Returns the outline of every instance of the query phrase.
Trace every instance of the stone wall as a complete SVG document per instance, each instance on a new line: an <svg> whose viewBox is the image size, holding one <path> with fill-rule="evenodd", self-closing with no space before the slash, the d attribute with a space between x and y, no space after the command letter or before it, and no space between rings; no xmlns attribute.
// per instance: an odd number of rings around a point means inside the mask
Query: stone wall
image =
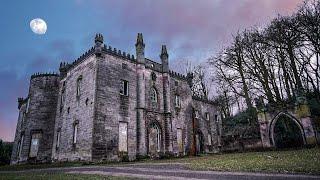
<svg viewBox="0 0 320 180"><path fill-rule="evenodd" d="M128 153L130 160L135 159L136 151L137 147L136 142L136 101L137 97L136 86L137 81L136 78L136 65L130 60L106 54L105 57L97 60L98 65L97 78L96 101L96 106L93 131L93 139L92 154L94 160L101 160L105 159L112 160L121 160L118 158L119 126L119 122L128 122ZM129 96L120 95L120 80L126 80L129 84Z"/></svg>
<svg viewBox="0 0 320 180"><path fill-rule="evenodd" d="M58 83L59 77L55 75L42 74L32 75L30 82L29 93L28 97L21 106L19 112L19 117L15 139L15 143L12 158L12 163L32 161L35 162L46 162L51 160L52 145L53 141L53 136L54 132L52 127L54 127L55 121L55 110L57 106L58 88ZM33 133L40 133L41 137L39 140L39 147L36 158L30 158L29 155L30 153L31 137ZM20 157L18 157L18 148L17 144L21 139L22 135L24 137ZM22 117L24 113L25 114L23 119L22 123Z"/></svg>
<svg viewBox="0 0 320 180"><path fill-rule="evenodd" d="M69 71L64 78L60 80L59 96L56 119L54 140L53 147L53 159L61 161L84 160L92 160L92 143L93 125L95 102L95 97L97 66L95 55L91 55L85 60ZM75 124L78 124L77 133L77 143L73 143L74 128ZM81 84L80 93L77 97L77 82L80 77L82 79ZM59 147L57 147L57 135L60 130L60 140ZM64 103L61 104L61 97L63 91L64 93Z"/></svg>

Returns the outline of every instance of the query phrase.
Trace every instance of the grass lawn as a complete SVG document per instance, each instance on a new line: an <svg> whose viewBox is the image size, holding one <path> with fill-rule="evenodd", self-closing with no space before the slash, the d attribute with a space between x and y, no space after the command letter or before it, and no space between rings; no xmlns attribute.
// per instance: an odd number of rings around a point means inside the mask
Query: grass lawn
<svg viewBox="0 0 320 180"><path fill-rule="evenodd" d="M206 155L195 157L176 158L163 160L151 160L137 161L140 163L160 163L164 162L169 163L186 163L187 167L193 170L202 170L225 171L235 171L252 172L287 173L312 174L320 175L320 147L315 147L317 148L280 151L253 152ZM10 171L30 169L48 168L57 167L71 167L89 165L79 162L75 162L73 163L55 163L49 164L27 165L0 166L0 171ZM114 166L123 165L129 163L99 163L94 165L107 166ZM55 174L53 178L61 176L65 177L70 176L71 179L73 175ZM42 175L36 174L37 177L31 179L39 178L40 180ZM3 176L0 173L0 180Z"/></svg>
<svg viewBox="0 0 320 180"><path fill-rule="evenodd" d="M98 180L102 179L109 180L123 180L130 179L132 178L124 177L105 176L99 175L94 175L76 174L56 173L52 174L48 173L6 173L4 174L0 174L0 180L49 180L47 179L54 180L68 180L72 179L73 180Z"/></svg>
<svg viewBox="0 0 320 180"><path fill-rule="evenodd" d="M263 172L286 173L318 174L320 174L320 149L318 146L317 148L282 151L257 152L237 153L214 155L204 156L200 157L186 158L173 160L169 160L169 162L182 162L188 163L188 167L194 170L203 170L226 171L234 171L257 172Z"/></svg>

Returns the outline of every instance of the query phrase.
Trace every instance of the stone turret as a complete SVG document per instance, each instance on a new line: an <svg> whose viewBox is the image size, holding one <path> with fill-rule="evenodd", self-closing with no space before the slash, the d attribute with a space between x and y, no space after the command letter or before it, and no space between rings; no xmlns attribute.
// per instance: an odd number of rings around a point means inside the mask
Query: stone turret
<svg viewBox="0 0 320 180"><path fill-rule="evenodd" d="M169 68L168 57L169 57L167 51L166 45L162 45L162 47L160 57L161 59L163 72L167 73L169 72Z"/></svg>
<svg viewBox="0 0 320 180"><path fill-rule="evenodd" d="M138 33L137 38L136 45L135 43L136 49L136 51L137 63L141 64L145 64L145 54L144 56L145 45L143 41L143 37L142 33Z"/></svg>
<svg viewBox="0 0 320 180"><path fill-rule="evenodd" d="M136 44L135 43L136 48L137 64L136 68L137 74L137 126L137 143L138 155L143 156L147 154L146 141L146 129L144 113L145 109L145 87L146 87L144 78L145 68L145 60L144 51L145 45L143 41L143 38L142 33L138 33Z"/></svg>
<svg viewBox="0 0 320 180"><path fill-rule="evenodd" d="M168 154L172 153L173 149L172 148L172 139L171 128L171 108L170 104L171 104L170 100L171 94L170 87L169 68L168 58L169 56L167 52L167 49L165 45L162 45L161 52L160 56L162 64L163 80L163 97L164 101L165 121L165 153L169 153Z"/></svg>
<svg viewBox="0 0 320 180"><path fill-rule="evenodd" d="M98 34L100 33L96 34L95 39L95 44L94 49L95 47L95 52L96 56L100 57L101 56L102 56L103 43L104 41L102 34Z"/></svg>

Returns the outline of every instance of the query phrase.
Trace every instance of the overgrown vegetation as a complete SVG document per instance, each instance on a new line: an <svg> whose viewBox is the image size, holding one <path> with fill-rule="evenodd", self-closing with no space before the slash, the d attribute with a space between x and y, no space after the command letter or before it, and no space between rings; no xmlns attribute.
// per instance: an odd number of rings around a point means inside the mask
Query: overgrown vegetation
<svg viewBox="0 0 320 180"><path fill-rule="evenodd" d="M11 153L12 151L13 143L11 143L3 142L0 138L0 166L3 165L10 164Z"/></svg>
<svg viewBox="0 0 320 180"><path fill-rule="evenodd" d="M248 133L248 129L252 129L252 136L257 131L253 129L256 125L257 117L255 113L247 113L252 111L254 101L266 104L268 109L292 109L295 104L306 100L310 106L313 119L319 119L320 115L320 18L320 0L306 0L292 16L279 16L271 21L265 28L255 27L239 32L235 35L231 45L224 49L216 56L210 59L211 64L215 70L214 78L218 86L218 95L215 100L220 109L224 124L224 129L227 129L225 136L232 133L235 136ZM249 115L253 117L246 117Z"/></svg>

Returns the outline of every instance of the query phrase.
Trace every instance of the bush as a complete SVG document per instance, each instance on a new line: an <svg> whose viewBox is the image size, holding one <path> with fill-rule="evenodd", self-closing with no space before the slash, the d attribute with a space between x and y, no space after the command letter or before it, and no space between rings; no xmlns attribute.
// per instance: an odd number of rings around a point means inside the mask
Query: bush
<svg viewBox="0 0 320 180"><path fill-rule="evenodd" d="M13 143L11 143L3 142L0 138L0 165L3 165L10 164L11 153L12 151Z"/></svg>

